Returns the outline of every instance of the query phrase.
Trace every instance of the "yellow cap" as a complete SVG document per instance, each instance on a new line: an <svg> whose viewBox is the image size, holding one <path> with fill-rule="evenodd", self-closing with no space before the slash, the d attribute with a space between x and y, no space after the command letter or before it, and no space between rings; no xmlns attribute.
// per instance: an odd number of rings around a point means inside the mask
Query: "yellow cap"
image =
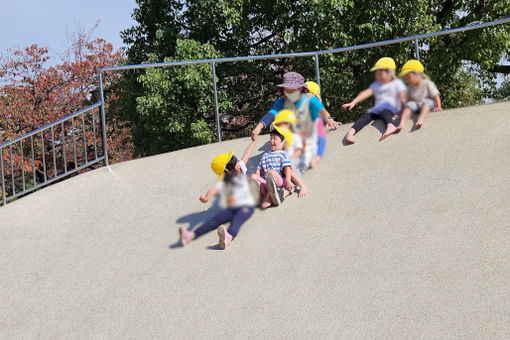
<svg viewBox="0 0 510 340"><path fill-rule="evenodd" d="M274 129L281 135L283 136L286 143L287 147L289 147L292 145L293 137L292 131L290 129L279 127L273 124Z"/></svg>
<svg viewBox="0 0 510 340"><path fill-rule="evenodd" d="M383 69L387 69L395 71L396 69L396 65L393 59L389 57L383 57L378 60L374 66L370 71L374 71Z"/></svg>
<svg viewBox="0 0 510 340"><path fill-rule="evenodd" d="M320 96L321 92L319 85L316 82L310 81L309 81L304 84L306 84L309 91L320 99L322 98Z"/></svg>
<svg viewBox="0 0 510 340"><path fill-rule="evenodd" d="M282 123L288 123L292 126L296 125L297 119L293 111L288 109L284 109L279 111L274 120L273 123L275 125Z"/></svg>
<svg viewBox="0 0 510 340"><path fill-rule="evenodd" d="M408 60L404 65L401 72L400 72L399 76L402 77L407 74L411 72L420 72L420 73L424 71L424 67L420 61L416 60Z"/></svg>
<svg viewBox="0 0 510 340"><path fill-rule="evenodd" d="M231 159L233 154L233 151L229 152L231 153L227 153L221 154L215 157L211 163L211 167L214 173L218 175L220 179L224 176L224 174L226 166Z"/></svg>

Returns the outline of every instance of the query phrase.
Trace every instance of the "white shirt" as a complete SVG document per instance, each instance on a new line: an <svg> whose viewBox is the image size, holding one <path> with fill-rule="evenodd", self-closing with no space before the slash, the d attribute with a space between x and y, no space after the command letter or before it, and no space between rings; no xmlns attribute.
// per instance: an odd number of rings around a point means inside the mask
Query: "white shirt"
<svg viewBox="0 0 510 340"><path fill-rule="evenodd" d="M215 185L219 190L224 192L226 196L227 204L230 208L250 207L254 207L256 203L252 193L250 187L247 174L247 168L243 161L241 160L237 162L240 164L241 174L237 174L230 183L227 183L223 180Z"/></svg>
<svg viewBox="0 0 510 340"><path fill-rule="evenodd" d="M303 149L303 141L302 137L298 134L297 133L293 133L293 141L291 145L291 146L286 148L285 151L286 152L288 157L291 158L297 150L302 149Z"/></svg>
<svg viewBox="0 0 510 340"><path fill-rule="evenodd" d="M402 109L401 105L401 101L399 97L399 92L406 90L405 84L399 79L395 78L395 79L388 83L382 85L378 80L372 83L369 88L373 90L375 98L375 102L374 106L369 109L369 113L370 112L378 114L383 110L388 109L394 113L399 113Z"/></svg>

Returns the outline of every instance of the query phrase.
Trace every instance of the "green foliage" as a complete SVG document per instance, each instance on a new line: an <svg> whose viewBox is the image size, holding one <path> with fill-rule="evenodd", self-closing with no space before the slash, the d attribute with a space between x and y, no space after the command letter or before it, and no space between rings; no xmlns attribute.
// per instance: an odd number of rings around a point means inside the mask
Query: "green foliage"
<svg viewBox="0 0 510 340"><path fill-rule="evenodd" d="M141 155L147 155L159 153L211 142L214 137L214 125L215 119L211 65L206 64L181 67L155 68L149 69L138 78L143 90L143 95L136 98L136 110L137 114L134 118L134 123L133 135L136 141L137 152ZM220 56L211 45L206 44L202 45L192 40L178 40L176 46L176 55L171 58L165 58L165 62L195 59L216 58ZM154 56L150 56L149 62L156 61ZM220 93L221 99L224 94Z"/></svg>
<svg viewBox="0 0 510 340"><path fill-rule="evenodd" d="M184 1L138 0L139 8L134 15L139 24L123 33L126 42L132 45L128 54L131 62L147 61L151 55L153 61L162 61L165 56L174 60L197 59L198 55L186 55L178 52L179 38L191 40L202 45L213 46L218 55L235 56L271 54L328 49L362 44L468 25L477 22L485 22L510 15L510 0L496 0L480 1L420 0L412 2L401 0L386 0L358 2L346 0L190 0ZM510 48L510 24L449 36L441 36L421 42L421 57L427 73L437 84L445 101L445 108L473 104L481 101L493 89L495 73L488 72ZM309 80L315 80L315 65L312 57L217 64L222 131L226 138L246 136L279 95L275 86L279 83L284 72L292 70L302 73ZM354 120L371 102L365 103L360 109L349 111L341 109L341 105L350 100L361 90L367 87L374 78L368 69L382 56L392 56L400 68L405 61L414 57L414 42L399 44L320 57L321 80L323 99L329 111L339 120L345 122ZM198 114L195 121L204 120L210 130L208 135L204 129L191 140L195 143L208 140L202 135L211 136L213 129L212 121L214 106L204 107L203 100L210 104L212 99L200 99L212 92L194 91L180 97L171 97L185 108L200 106L201 111L188 112L188 116ZM147 90L156 98L158 91L165 91L165 86L150 88L145 84L141 90L135 86L132 97L147 96ZM188 68L172 69L176 77L186 83ZM163 110L170 109L162 93L159 101L155 99L153 105ZM142 153L172 148L168 143L166 147L141 151L143 143L135 141ZM187 141L174 147L188 146Z"/></svg>
<svg viewBox="0 0 510 340"><path fill-rule="evenodd" d="M494 100L509 100L510 98L510 78L507 78L501 85L498 89L495 90Z"/></svg>

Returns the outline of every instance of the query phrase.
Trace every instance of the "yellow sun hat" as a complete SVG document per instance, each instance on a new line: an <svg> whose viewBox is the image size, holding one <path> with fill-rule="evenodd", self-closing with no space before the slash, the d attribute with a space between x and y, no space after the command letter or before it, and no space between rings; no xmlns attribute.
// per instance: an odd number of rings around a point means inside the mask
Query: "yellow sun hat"
<svg viewBox="0 0 510 340"><path fill-rule="evenodd" d="M272 125L274 129L275 130L281 135L283 136L286 143L287 147L289 147L292 145L293 137L292 131L290 129L279 127L273 124Z"/></svg>
<svg viewBox="0 0 510 340"><path fill-rule="evenodd" d="M274 119L273 124L276 125L282 123L288 123L292 126L296 125L297 120L296 116L292 110L287 109L283 109L278 112Z"/></svg>
<svg viewBox="0 0 510 340"><path fill-rule="evenodd" d="M309 91L320 99L321 99L320 95L321 93L320 87L317 83L312 81L309 81L304 84L306 84Z"/></svg>
<svg viewBox="0 0 510 340"><path fill-rule="evenodd" d="M399 75L399 77L402 77L407 74L411 72L417 72L421 73L424 71L424 67L422 63L420 61L416 60L413 59L406 62L403 66L402 70Z"/></svg>
<svg viewBox="0 0 510 340"><path fill-rule="evenodd" d="M220 177L218 177L219 180L223 178L226 166L231 159L233 154L233 151L229 152L231 153L227 153L221 154L215 157L211 163L211 168L215 174L216 174Z"/></svg>
<svg viewBox="0 0 510 340"><path fill-rule="evenodd" d="M396 69L396 65L393 59L389 57L382 57L384 58L380 58L376 63L373 68L370 69L370 71L374 71L378 70L387 69L395 71Z"/></svg>

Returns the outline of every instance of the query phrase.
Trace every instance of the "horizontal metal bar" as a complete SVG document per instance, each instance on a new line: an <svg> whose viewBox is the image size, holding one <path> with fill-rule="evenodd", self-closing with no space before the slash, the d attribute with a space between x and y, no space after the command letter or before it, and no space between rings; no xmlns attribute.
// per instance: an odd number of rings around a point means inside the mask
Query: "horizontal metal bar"
<svg viewBox="0 0 510 340"><path fill-rule="evenodd" d="M85 164L79 167L69 171L66 173L61 174L37 185L26 190L22 192L18 192L18 193L12 196L7 197L6 202L7 202L16 198L20 196L22 196L40 188L52 183L69 175L75 172L83 169L100 162L104 159L104 155L96 159Z"/></svg>
<svg viewBox="0 0 510 340"><path fill-rule="evenodd" d="M99 72L114 70L121 70L142 69L156 67L164 67L186 65L232 62L260 60L267 59L278 59L311 56L326 54L331 54L375 47L394 44L420 39L430 38L436 36L445 35L474 30L491 26L503 24L510 22L510 17L488 22L463 27L428 33L389 40L346 47L308 52L288 53L281 54L235 57L181 61L158 63L154 63L114 66L104 67Z"/></svg>
<svg viewBox="0 0 510 340"><path fill-rule="evenodd" d="M4 143L0 145L0 148L3 148L20 140L31 136L32 135L36 134L41 131L45 130L54 126L62 122L93 109L101 105L101 104L102 103L98 102L94 104L76 112L44 126L14 139L10 141Z"/></svg>

